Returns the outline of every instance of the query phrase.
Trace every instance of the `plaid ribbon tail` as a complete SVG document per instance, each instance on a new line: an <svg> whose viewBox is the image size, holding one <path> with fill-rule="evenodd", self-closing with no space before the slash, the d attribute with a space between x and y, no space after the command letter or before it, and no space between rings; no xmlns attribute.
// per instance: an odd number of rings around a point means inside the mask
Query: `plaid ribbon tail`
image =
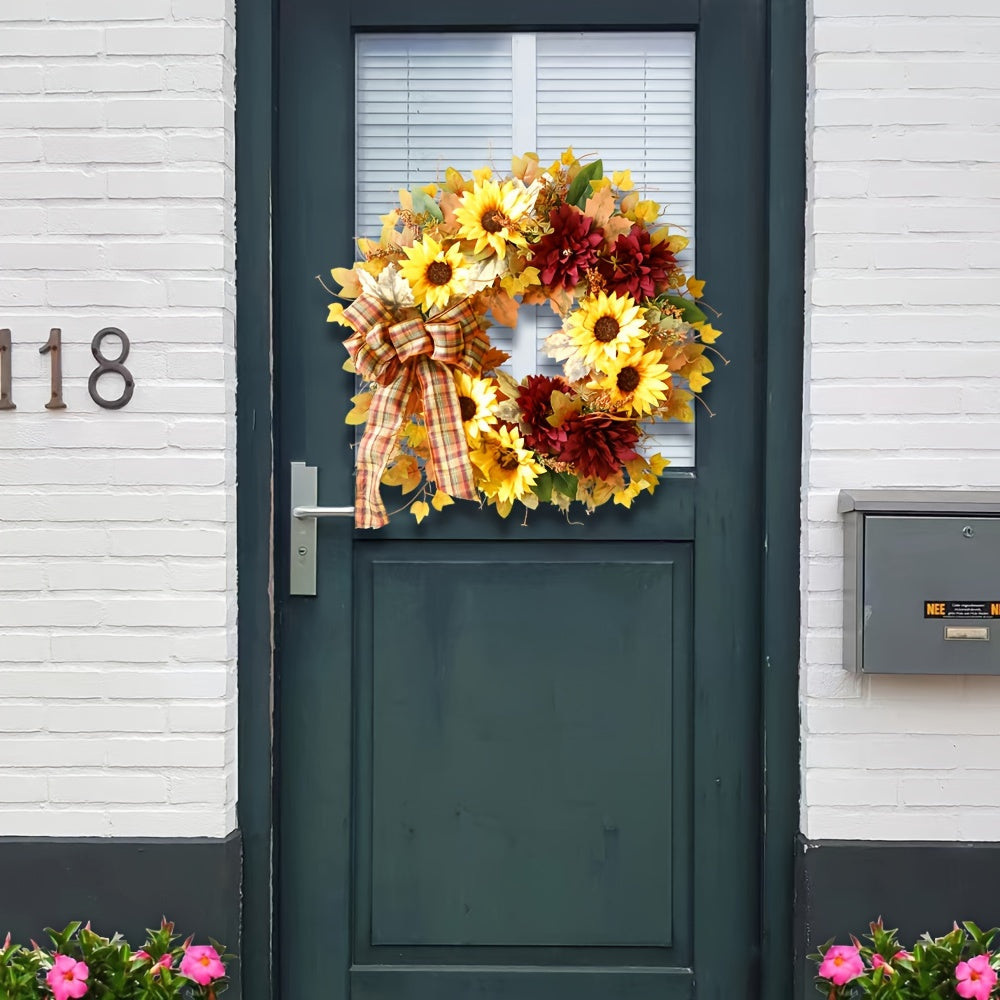
<svg viewBox="0 0 1000 1000"><path fill-rule="evenodd" d="M422 356L415 364L415 372L422 391L425 419L434 477L438 489L454 498L478 500L461 414L461 410L453 376L447 365Z"/></svg>
<svg viewBox="0 0 1000 1000"><path fill-rule="evenodd" d="M395 449L412 383L412 373L406 365L390 385L377 388L372 399L365 432L357 448L356 471L355 527L360 528L379 528L388 523L389 518L380 495L381 480Z"/></svg>

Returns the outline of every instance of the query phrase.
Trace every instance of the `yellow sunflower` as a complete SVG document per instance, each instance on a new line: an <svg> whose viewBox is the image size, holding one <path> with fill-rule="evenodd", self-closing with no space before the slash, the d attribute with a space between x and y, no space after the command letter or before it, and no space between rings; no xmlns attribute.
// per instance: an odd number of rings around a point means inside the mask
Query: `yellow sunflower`
<svg viewBox="0 0 1000 1000"><path fill-rule="evenodd" d="M430 236L424 236L421 243L402 249L408 259L399 263L399 269L411 288L416 302L426 311L444 308L452 298L467 295L470 275L466 260L457 242L446 249Z"/></svg>
<svg viewBox="0 0 1000 1000"><path fill-rule="evenodd" d="M488 247L501 259L505 258L508 245L525 249L527 242L522 230L522 224L532 211L537 194L536 186L526 187L521 181L512 180L501 183L489 180L475 182L473 190L464 192L460 205L455 210L455 217L460 227L458 235L461 239L475 241L474 252L478 254Z"/></svg>
<svg viewBox="0 0 1000 1000"><path fill-rule="evenodd" d="M463 372L455 371L455 379L463 423L467 438L471 442L491 430L496 421L497 392L495 383L490 380L471 377Z"/></svg>
<svg viewBox="0 0 1000 1000"><path fill-rule="evenodd" d="M609 406L639 415L651 413L668 395L671 376L668 365L662 364L662 356L659 351L644 352L641 344L634 352L624 357L602 378L589 382L588 388L599 390L603 393Z"/></svg>
<svg viewBox="0 0 1000 1000"><path fill-rule="evenodd" d="M631 296L600 292L597 296L584 299L566 320L565 329L569 336L568 346L572 345L580 361L589 369L610 370L617 358L629 355L639 348L646 335L644 328L644 312Z"/></svg>
<svg viewBox="0 0 1000 1000"><path fill-rule="evenodd" d="M498 430L481 435L477 448L470 452L470 457L476 469L476 485L504 518L508 515L515 500L522 501L531 494L537 478L544 470L532 451L525 448L523 440L517 431L502 425Z"/></svg>

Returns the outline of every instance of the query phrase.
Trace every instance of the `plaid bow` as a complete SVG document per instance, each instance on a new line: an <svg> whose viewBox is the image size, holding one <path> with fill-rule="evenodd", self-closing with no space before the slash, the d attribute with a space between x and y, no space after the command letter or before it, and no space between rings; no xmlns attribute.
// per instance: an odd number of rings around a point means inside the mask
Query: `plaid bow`
<svg viewBox="0 0 1000 1000"><path fill-rule="evenodd" d="M363 294L344 310L344 317L355 332L344 343L361 378L378 384L371 403L365 432L357 449L355 521L358 528L378 528L389 522L379 491L381 479L393 454L412 392L420 393L431 458L427 473L441 491L458 498L477 499L458 397L450 367L474 376L479 375L489 343L467 299L435 315L432 319L415 318L398 321L380 300Z"/></svg>

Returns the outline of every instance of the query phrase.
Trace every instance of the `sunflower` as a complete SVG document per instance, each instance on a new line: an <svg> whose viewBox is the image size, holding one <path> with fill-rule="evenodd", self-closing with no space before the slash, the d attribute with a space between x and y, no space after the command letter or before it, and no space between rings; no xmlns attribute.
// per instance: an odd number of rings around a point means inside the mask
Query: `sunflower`
<svg viewBox="0 0 1000 1000"><path fill-rule="evenodd" d="M477 448L470 453L470 457L477 470L476 485L504 518L508 515L515 500L522 500L531 493L537 477L545 471L532 452L524 447L524 442L517 430L502 425L498 430L481 435Z"/></svg>
<svg viewBox="0 0 1000 1000"><path fill-rule="evenodd" d="M618 358L630 354L640 347L645 336L643 311L629 295L608 294L601 292L596 296L582 300L579 308L570 314L565 323L565 330L569 335L569 341L579 361L589 369L607 370Z"/></svg>
<svg viewBox="0 0 1000 1000"><path fill-rule="evenodd" d="M521 181L512 180L501 183L489 180L475 182L473 190L464 192L461 203L455 210L455 217L459 224L458 238L475 241L474 252L478 254L488 247L501 259L505 258L508 245L523 249L528 245L522 229L522 220L528 221L537 195L537 186L526 187Z"/></svg>
<svg viewBox="0 0 1000 1000"><path fill-rule="evenodd" d="M400 271L412 289L415 300L427 312L445 307L452 298L467 295L470 276L468 265L459 245L455 243L446 249L430 236L424 236L421 243L402 249L408 259L399 263Z"/></svg>
<svg viewBox="0 0 1000 1000"><path fill-rule="evenodd" d="M641 343L638 348L618 362L604 377L590 382L588 388L601 391L608 406L639 415L650 413L666 398L670 390L671 375L668 366L662 363L662 354L656 351L644 352Z"/></svg>
<svg viewBox="0 0 1000 1000"><path fill-rule="evenodd" d="M471 442L492 429L496 422L497 393L495 383L491 380L472 377L460 371L455 371L455 381L463 423L467 438Z"/></svg>

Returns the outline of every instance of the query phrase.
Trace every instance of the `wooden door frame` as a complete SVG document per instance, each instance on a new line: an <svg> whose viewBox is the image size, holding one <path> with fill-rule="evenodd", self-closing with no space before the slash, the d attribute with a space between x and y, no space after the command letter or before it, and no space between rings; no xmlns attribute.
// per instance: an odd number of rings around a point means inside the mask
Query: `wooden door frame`
<svg viewBox="0 0 1000 1000"><path fill-rule="evenodd" d="M804 278L806 21L805 0L768 0L767 51L767 341L764 376L764 504L759 540L762 550L762 639L759 657L762 722L764 728L762 812L766 834L762 839L760 993L762 1000L782 1000L792 984L794 838L798 827L799 758L798 693L799 631L799 556ZM239 0L237 16L236 194L237 210L237 442L239 702L239 822L244 844L241 961L244 1000L271 1000L276 997L274 939L275 804L273 717L273 642L274 590L284 583L274 579L274 550L284 542L284 526L275 523L273 489L277 480L272 443L272 264L271 191L274 178L277 101L275 64L277 0ZM740 979L751 970L737 969L733 975Z"/></svg>

